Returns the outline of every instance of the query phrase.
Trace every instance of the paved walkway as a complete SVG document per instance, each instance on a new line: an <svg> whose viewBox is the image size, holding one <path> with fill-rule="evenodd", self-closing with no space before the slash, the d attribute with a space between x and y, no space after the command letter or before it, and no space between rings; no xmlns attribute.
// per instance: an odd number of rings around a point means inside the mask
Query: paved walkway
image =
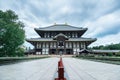
<svg viewBox="0 0 120 80"><path fill-rule="evenodd" d="M44 59L36 60L31 61L18 63L9 65L6 65L0 66L0 80L54 80L55 74L57 70L57 63L59 59L60 58L48 58ZM69 79L70 80L120 80L120 67L119 65L115 65L103 63L95 62L91 61L83 60L72 58L63 58L63 62L65 67L65 70Z"/></svg>

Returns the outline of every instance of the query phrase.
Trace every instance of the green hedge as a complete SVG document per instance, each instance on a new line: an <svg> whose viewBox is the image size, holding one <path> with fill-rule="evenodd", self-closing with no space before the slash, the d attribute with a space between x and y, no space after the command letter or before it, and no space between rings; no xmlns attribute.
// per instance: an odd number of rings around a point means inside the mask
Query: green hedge
<svg viewBox="0 0 120 80"><path fill-rule="evenodd" d="M120 57L103 57L101 56L102 57L99 56L95 57L91 56L93 57L83 56L78 56L78 58L91 59L102 60L115 61L120 61Z"/></svg>

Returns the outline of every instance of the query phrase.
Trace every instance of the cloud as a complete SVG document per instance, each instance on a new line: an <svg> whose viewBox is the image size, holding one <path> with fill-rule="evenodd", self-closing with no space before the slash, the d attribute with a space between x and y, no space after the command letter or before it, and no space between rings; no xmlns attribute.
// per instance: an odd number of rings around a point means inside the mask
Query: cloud
<svg viewBox="0 0 120 80"><path fill-rule="evenodd" d="M120 10L117 11L110 14L105 15L99 18L95 21L90 21L86 23L86 26L88 26L89 30L88 34L87 32L88 36L102 37L113 34L118 34L116 33L120 32L120 28L119 30L120 26L120 17L119 19L120 15Z"/></svg>
<svg viewBox="0 0 120 80"><path fill-rule="evenodd" d="M118 34L114 35L113 34L111 35L106 36L99 38L98 38L96 42L92 43L93 44L89 46L93 46L104 45L108 45L114 43L115 44L116 43L120 43L120 31Z"/></svg>
<svg viewBox="0 0 120 80"><path fill-rule="evenodd" d="M27 38L34 37L39 37L37 33L34 30L34 28L38 27L42 27L50 25L55 23L64 23L66 22L74 26L81 27L87 27L88 29L88 31L82 36L87 37L95 37L99 39L95 42L95 44L98 43L99 45L102 44L102 40L106 42L107 43L111 42L108 38L108 37L112 38L113 36L114 38L118 36L120 31L119 27L120 23L120 18L119 20L120 14L120 4L119 6L120 1L116 0L75 0L77 1L71 0L45 0L47 1L38 0L32 1L34 0L5 0L0 0L0 9L5 11L6 10L11 9L16 12L19 15L19 19L24 23L26 27L24 28L26 32L26 36ZM116 40L117 41L113 40L114 42L119 42L116 38ZM109 42L106 41L108 40Z"/></svg>

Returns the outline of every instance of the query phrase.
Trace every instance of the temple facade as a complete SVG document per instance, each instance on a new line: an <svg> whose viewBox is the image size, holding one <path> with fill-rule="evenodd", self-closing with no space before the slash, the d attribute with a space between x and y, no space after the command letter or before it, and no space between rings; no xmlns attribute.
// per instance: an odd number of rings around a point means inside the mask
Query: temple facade
<svg viewBox="0 0 120 80"><path fill-rule="evenodd" d="M33 29L39 34L37 35L41 36L38 38L34 38L26 39L26 41L30 42L34 47L34 51L35 53L33 54L75 54L79 52L80 50L87 49L87 46L91 44L92 42L96 41L96 38L85 38L81 36L87 31L87 28L77 27L66 24L55 24L50 26L38 28Z"/></svg>

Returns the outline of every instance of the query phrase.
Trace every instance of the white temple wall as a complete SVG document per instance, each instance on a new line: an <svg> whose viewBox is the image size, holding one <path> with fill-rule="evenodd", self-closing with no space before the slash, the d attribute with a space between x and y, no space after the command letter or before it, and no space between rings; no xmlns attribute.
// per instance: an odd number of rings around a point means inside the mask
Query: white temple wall
<svg viewBox="0 0 120 80"><path fill-rule="evenodd" d="M69 48L72 48L72 42L69 42Z"/></svg>
<svg viewBox="0 0 120 80"><path fill-rule="evenodd" d="M38 42L36 45L37 50L38 49L42 49L42 51L39 51L35 53L38 54L42 54L40 53L45 54L49 54L49 49L53 49L51 48L55 49L57 47L56 42ZM66 49L72 49L73 47L73 54L77 54L80 50L81 49L86 49L86 47L85 42L68 42L70 41L66 42L66 46L65 44ZM64 47L63 46L63 48L64 48Z"/></svg>
<svg viewBox="0 0 120 80"><path fill-rule="evenodd" d="M56 42L53 42L53 47L56 48Z"/></svg>
<svg viewBox="0 0 120 80"><path fill-rule="evenodd" d="M67 41L65 46L66 46L67 49L68 47L68 43Z"/></svg>
<svg viewBox="0 0 120 80"><path fill-rule="evenodd" d="M49 48L43 48L42 50L42 54L49 54Z"/></svg>
<svg viewBox="0 0 120 80"><path fill-rule="evenodd" d="M40 55L42 53L40 52L36 52L37 55Z"/></svg>
<svg viewBox="0 0 120 80"><path fill-rule="evenodd" d="M50 43L50 48L52 48L53 47L53 43L51 41Z"/></svg>
<svg viewBox="0 0 120 80"><path fill-rule="evenodd" d="M76 54L77 52L77 48L73 48L73 54Z"/></svg>

